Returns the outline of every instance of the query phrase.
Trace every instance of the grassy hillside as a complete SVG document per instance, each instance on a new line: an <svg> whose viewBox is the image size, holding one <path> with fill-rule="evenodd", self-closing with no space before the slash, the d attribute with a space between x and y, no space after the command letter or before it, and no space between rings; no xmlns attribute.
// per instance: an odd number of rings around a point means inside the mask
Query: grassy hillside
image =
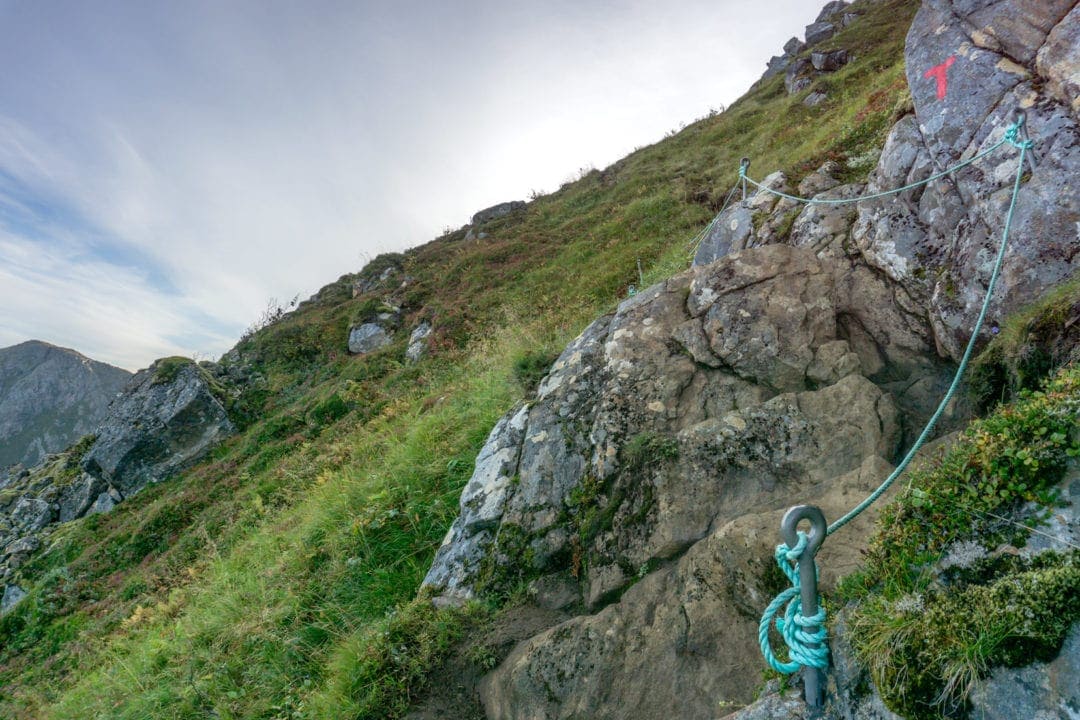
<svg viewBox="0 0 1080 720"><path fill-rule="evenodd" d="M122 504L114 512L67 525L58 541L23 568L32 595L0 622L0 718L397 718L424 682L424 672L465 625L483 621L496 601L437 616L412 598L456 510L458 495L488 430L535 380L537 369L597 315L611 309L638 280L638 259L650 284L688 266L690 240L712 216L735 179L740 156L752 156L756 177L783 168L796 182L827 159L838 160L851 178L865 177L891 123L908 107L902 60L903 39L918 2L891 0L853 7L865 16L828 43L854 52L855 61L796 96L787 96L780 76L760 83L724 113L696 121L680 132L530 203L524 212L490 223L479 241L456 231L398 257L377 258L359 277L375 280L389 264L400 263L404 275L353 298L354 275L345 276L290 313L242 340L225 365L244 380L229 409L244 429L201 465ZM347 328L383 303L401 307L405 319L393 345L357 359L345 352ZM434 324L433 353L415 365L403 361L408 328L423 318ZM800 101L815 88L829 92L827 102L809 109Z"/></svg>

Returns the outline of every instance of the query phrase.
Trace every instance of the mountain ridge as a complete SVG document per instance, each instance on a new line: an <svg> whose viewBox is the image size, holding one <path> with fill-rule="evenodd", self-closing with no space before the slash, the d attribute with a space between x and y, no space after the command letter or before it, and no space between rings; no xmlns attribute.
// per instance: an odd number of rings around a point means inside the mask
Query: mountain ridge
<svg viewBox="0 0 1080 720"><path fill-rule="evenodd" d="M94 360L74 350L38 340L29 340L0 350L0 469L19 464L28 467L35 465L48 454L61 451L81 436L92 432L105 413L109 404L126 383L131 374L127 370Z"/></svg>

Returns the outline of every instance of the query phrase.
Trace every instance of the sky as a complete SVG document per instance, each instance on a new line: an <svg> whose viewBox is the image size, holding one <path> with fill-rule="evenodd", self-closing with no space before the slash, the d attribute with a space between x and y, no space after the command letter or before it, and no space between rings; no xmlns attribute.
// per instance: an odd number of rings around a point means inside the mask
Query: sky
<svg viewBox="0 0 1080 720"><path fill-rule="evenodd" d="M637 148L661 140L665 133L734 101L760 77L770 56L813 21L821 5L803 0L535 0L373 0L284 2L276 0L0 0L0 258L0 348L37 338L134 371L168 354L217 359L271 302L303 298L383 252L404 250L465 224L476 209L556 189L583 168L603 168Z"/></svg>

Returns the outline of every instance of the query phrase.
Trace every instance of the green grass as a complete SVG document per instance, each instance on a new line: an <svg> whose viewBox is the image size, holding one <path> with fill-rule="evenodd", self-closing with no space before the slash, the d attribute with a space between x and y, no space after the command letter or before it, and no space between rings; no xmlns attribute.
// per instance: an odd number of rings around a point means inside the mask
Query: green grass
<svg viewBox="0 0 1080 720"><path fill-rule="evenodd" d="M1080 440L1076 421L1080 413L1080 366L1061 370L1041 391L1022 391L1014 402L971 424L949 450L911 474L907 490L882 512L878 532L870 544L865 569L843 580L837 594L841 601L857 602L850 623L852 644L890 708L913 720L963 716L971 686L997 665L1021 665L1055 655L1073 622L1080 620L1080 552L1063 554L1047 553L1025 562L1010 554L990 556L944 582L933 569L952 544L973 540L988 550L1007 544L1022 546L1026 541L1025 527L1009 520L1023 503L1034 502L1048 509L1056 504L1054 489L1072 458L1080 457Z"/></svg>
<svg viewBox="0 0 1080 720"><path fill-rule="evenodd" d="M739 157L750 154L758 176L783 168L795 183L826 159L836 159L855 178L906 103L901 50L915 0L891 0L863 5L864 18L837 37L858 59L830 77L830 101L811 110L783 92L781 77L762 82L727 110L531 202L525 211L488 224L484 240L468 240L457 230L404 254L377 257L357 274L345 275L293 310L248 333L211 381L240 431L197 467L128 499L112 512L65 525L20 572L31 597L0 622L0 718L397 718L456 634L487 612L470 608L459 615L437 616L414 597L450 521L478 450L496 419L532 390L551 358L600 313L609 312L637 280L639 259L648 285L689 266L689 241L705 225L736 178ZM348 327L385 304L400 308L402 324L389 347L358 359L346 353ZM420 319L432 321L431 355L418 364L403 361L408 331ZM587 535L607 521L587 493L579 498L577 526ZM671 444L641 440L641 462L663 461ZM388 266L403 269L383 286L375 281ZM356 280L374 283L372 291L352 297Z"/></svg>

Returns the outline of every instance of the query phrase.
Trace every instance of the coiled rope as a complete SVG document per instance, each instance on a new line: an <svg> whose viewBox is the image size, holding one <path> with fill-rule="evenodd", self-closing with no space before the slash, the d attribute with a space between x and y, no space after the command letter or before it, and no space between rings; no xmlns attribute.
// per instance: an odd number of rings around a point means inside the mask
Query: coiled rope
<svg viewBox="0 0 1080 720"><path fill-rule="evenodd" d="M931 434L941 416L957 391L981 331L1002 266L1022 178L1026 154L1032 150L1034 143L1023 136L1026 116L1021 111L1016 122L1006 128L1002 140L968 160L919 182L895 189L856 198L835 200L801 198L768 188L745 176L749 163L744 159L740 165L739 176L757 188L785 198L808 204L842 204L883 197L917 187L959 170L1007 144L1019 149L1017 170L1000 244L981 308L973 327L972 333L948 390L915 442L890 475L866 498L846 514L827 527L827 536L832 534L853 520L877 500L905 470ZM798 561L806 547L807 535L800 531L799 540L792 549L785 544L777 545L775 556L778 565L792 583L792 587L781 592L767 607L759 624L759 642L762 653L769 665L779 672L789 674L804 666L825 670L828 664L827 635L824 627L825 611L822 607L816 615L806 617L801 614L800 583ZM776 626L788 647L789 662L780 661L773 653L768 636L769 624L785 601L787 605L783 618L776 618ZM815 626L819 628L815 633L806 633L805 628Z"/></svg>

